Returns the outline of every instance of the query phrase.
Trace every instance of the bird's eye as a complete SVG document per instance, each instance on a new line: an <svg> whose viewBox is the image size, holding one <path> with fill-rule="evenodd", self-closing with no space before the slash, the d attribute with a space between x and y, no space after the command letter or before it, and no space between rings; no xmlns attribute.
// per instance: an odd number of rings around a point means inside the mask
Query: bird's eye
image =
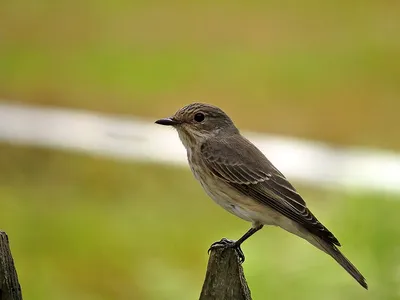
<svg viewBox="0 0 400 300"><path fill-rule="evenodd" d="M194 117L194 120L197 122L201 122L203 121L205 117L203 113L196 113Z"/></svg>

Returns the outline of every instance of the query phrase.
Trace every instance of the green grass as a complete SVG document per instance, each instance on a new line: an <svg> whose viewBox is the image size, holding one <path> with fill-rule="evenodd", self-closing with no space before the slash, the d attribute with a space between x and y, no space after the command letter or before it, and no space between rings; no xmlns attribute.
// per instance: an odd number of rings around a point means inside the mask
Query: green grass
<svg viewBox="0 0 400 300"><path fill-rule="evenodd" d="M207 197L188 170L164 166L118 162L82 155L2 145L0 149L0 203L2 208L0 212L1 228L9 234L13 253L25 299L197 299L205 274L208 245L222 237L237 238L248 229L249 224L230 215L217 206ZM310 190L305 187L299 187L315 214L335 233L342 243L344 253L357 265L367 278L370 288L367 293L331 259L305 242L279 229L265 228L242 246L247 258L244 267L254 299L274 298L291 299L325 299L398 299L399 271L398 241L400 237L400 223L397 214L400 208L399 198L382 195L354 195Z"/></svg>
<svg viewBox="0 0 400 300"><path fill-rule="evenodd" d="M396 123L400 92L400 45L398 37L400 13L399 4L374 1L336 1L334 5L310 0L299 4L295 1L208 2L118 1L111 4L106 1L37 1L33 7L28 0L4 2L0 11L0 97L20 102L81 108L108 112L139 115L154 118L170 114L188 102L198 101L215 103L228 111L242 128L324 140L332 143L370 145L378 147L400 149L400 141L396 137Z"/></svg>

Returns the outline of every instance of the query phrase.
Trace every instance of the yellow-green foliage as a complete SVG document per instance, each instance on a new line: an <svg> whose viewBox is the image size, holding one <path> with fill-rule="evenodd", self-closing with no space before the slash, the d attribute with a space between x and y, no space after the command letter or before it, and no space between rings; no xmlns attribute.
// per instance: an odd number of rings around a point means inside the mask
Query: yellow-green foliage
<svg viewBox="0 0 400 300"><path fill-rule="evenodd" d="M189 1L63 1L43 0L37 1L18 0L1 3L0 15L0 97L23 102L73 107L146 116L153 118L170 114L183 105L194 101L211 102L224 108L242 128L302 136L347 144L357 144L400 148L397 129L400 91L400 7L396 1L336 1L329 3L318 1Z"/></svg>

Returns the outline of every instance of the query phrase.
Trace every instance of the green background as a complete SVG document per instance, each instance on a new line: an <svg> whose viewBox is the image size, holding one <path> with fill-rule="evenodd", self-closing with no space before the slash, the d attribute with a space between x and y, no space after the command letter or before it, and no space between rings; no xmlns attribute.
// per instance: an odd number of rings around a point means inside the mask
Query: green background
<svg viewBox="0 0 400 300"><path fill-rule="evenodd" d="M117 1L35 1L17 0L0 3L0 97L14 102L84 109L116 114L142 116L151 120L170 115L183 105L194 101L209 102L219 106L229 113L241 129L321 140L334 145L368 146L394 150L400 150L398 117L400 106L400 3L393 1L340 1L321 3L317 1ZM8 233L25 299L198 299L205 272L208 246L222 237L237 238L248 229L248 224L223 211L209 200L188 169L140 163L115 161L92 156L0 144L0 227ZM274 228L266 228L243 245L246 258L244 268L254 299L400 299L400 246L399 196L345 191L329 191L302 186L294 182L312 210L341 241L343 251L365 275L371 289L366 292L331 259L300 239Z"/></svg>

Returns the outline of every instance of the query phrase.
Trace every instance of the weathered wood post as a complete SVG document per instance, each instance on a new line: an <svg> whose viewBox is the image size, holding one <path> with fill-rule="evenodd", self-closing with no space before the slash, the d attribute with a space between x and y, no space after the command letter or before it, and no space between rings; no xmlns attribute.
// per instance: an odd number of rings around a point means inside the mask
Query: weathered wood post
<svg viewBox="0 0 400 300"><path fill-rule="evenodd" d="M16 270L14 264L9 245L8 237L6 233L0 230L0 300L22 300L21 288L19 284Z"/></svg>
<svg viewBox="0 0 400 300"><path fill-rule="evenodd" d="M239 262L239 258L235 250L231 248L224 249L222 248L217 248L211 250L205 279L200 296L200 300L251 300L251 294L246 281L241 264Z"/></svg>

